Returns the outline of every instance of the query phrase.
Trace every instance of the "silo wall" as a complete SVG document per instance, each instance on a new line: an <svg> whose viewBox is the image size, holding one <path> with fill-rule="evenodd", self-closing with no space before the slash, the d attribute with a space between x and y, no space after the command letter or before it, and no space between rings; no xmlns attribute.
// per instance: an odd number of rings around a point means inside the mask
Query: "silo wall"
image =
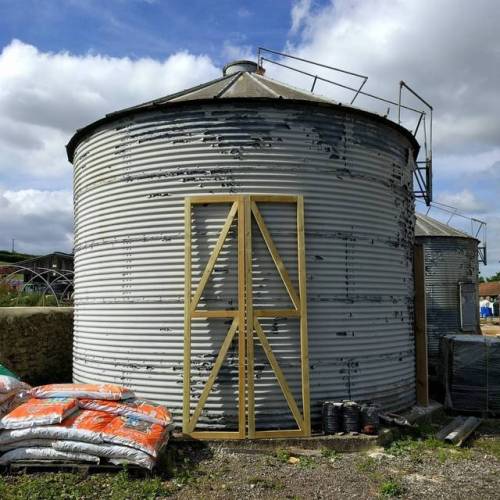
<svg viewBox="0 0 500 500"><path fill-rule="evenodd" d="M142 396L167 404L179 417L182 406L184 257L184 198L190 195L232 193L303 194L305 203L305 219L311 406L313 421L318 419L321 400L347 398L376 401L389 410L399 410L415 403L412 254L414 239L414 203L412 191L413 142L396 127L380 119L344 108L280 102L275 104L247 101L191 104L128 116L100 127L77 145L74 164L75 228L75 311L74 380L80 382L100 381L125 383ZM256 423L263 428L285 424L289 411L262 354L256 351ZM230 427L236 423L236 354L231 350L225 370L219 377L201 420L204 425ZM297 325L284 318L262 324L299 403L300 395ZM198 321L194 337L192 399L197 401L228 325ZM291 207L262 206L263 215L295 284L297 277L292 265L297 253ZM254 296L270 307L282 307L281 285L262 241L255 237L254 263L257 283L266 286L262 291L254 284ZM231 303L236 279L231 234L203 303L210 308ZM227 208L213 206L200 213L200 228L207 242L198 244L192 267L201 273L227 213Z"/></svg>
<svg viewBox="0 0 500 500"><path fill-rule="evenodd" d="M449 334L472 333L478 333L479 322L478 315L478 241L472 238L444 237L431 236L433 237L417 237L416 242L422 244L424 249L426 302L428 347L430 365L435 365L439 363L440 355L440 340L442 336ZM475 294L473 301L476 305L476 327L472 330L468 328L464 330L461 325L460 307L460 283L475 283Z"/></svg>

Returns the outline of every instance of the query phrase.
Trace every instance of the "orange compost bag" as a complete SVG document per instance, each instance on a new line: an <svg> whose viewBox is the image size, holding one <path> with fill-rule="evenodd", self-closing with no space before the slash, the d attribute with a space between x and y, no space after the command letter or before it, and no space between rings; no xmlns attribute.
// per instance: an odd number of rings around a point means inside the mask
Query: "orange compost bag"
<svg viewBox="0 0 500 500"><path fill-rule="evenodd" d="M67 418L59 425L48 425L17 429L7 430L0 431L0 446L21 441L36 439L69 440L76 440L98 444L103 443L102 432L105 427L110 423L114 416L108 413L104 412L77 409L77 411Z"/></svg>
<svg viewBox="0 0 500 500"><path fill-rule="evenodd" d="M104 441L110 443L126 445L143 451L154 457L156 457L160 449L166 442L168 438L168 434L167 430L164 426L125 416L116 416L105 428L102 434Z"/></svg>
<svg viewBox="0 0 500 500"><path fill-rule="evenodd" d="M108 413L104 412L80 409L78 411L64 420L61 425L63 427L78 431L89 431L97 434L102 432L107 426L113 420L114 416Z"/></svg>
<svg viewBox="0 0 500 500"><path fill-rule="evenodd" d="M158 424L163 426L167 426L172 423L172 418L171 414L167 408L149 401L137 399L121 401L95 400L91 399L80 399L78 403L81 408L103 411L116 415L129 416L144 421Z"/></svg>
<svg viewBox="0 0 500 500"><path fill-rule="evenodd" d="M72 398L52 398L50 399L31 399L11 411L0 420L0 427L7 429L18 429L30 427L48 425L61 423L63 420L78 409L78 403L76 399Z"/></svg>
<svg viewBox="0 0 500 500"><path fill-rule="evenodd" d="M111 400L118 400L127 399L135 397L134 393L130 390L122 386L111 384L51 384L33 388L30 393L37 398L45 398L64 397L96 399Z"/></svg>

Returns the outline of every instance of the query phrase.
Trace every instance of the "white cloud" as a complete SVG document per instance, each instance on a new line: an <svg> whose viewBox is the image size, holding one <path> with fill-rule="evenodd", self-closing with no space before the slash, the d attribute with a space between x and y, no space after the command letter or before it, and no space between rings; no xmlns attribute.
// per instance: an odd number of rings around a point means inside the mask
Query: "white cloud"
<svg viewBox="0 0 500 500"><path fill-rule="evenodd" d="M500 15L500 3L483 0L472 2L465 0L442 0L438 2L431 0L368 0L362 1L336 0L325 7L311 10L308 1L297 1L292 9L292 30L301 28L299 39L288 44L287 51L295 55L370 76L365 90L393 99L397 98L398 82L404 79L435 106L435 146L442 151L468 151L471 142L485 151L498 142L500 131L500 101L497 97L500 74L500 44L497 34ZM343 102L348 102L346 94L323 84L319 91L335 96ZM363 98L358 101L358 105L369 106L369 101ZM336 76L320 69L320 75ZM384 110L385 105L379 105L378 111ZM337 80L347 82L337 74ZM417 102L407 99L410 105Z"/></svg>
<svg viewBox="0 0 500 500"><path fill-rule="evenodd" d="M437 197L436 201L443 204L456 208L460 211L476 213L484 212L487 208L484 203L477 199L475 194L466 188L459 192L452 192L442 191Z"/></svg>
<svg viewBox="0 0 500 500"><path fill-rule="evenodd" d="M500 78L500 44L498 36L498 20L500 16L500 3L483 0L472 2L465 0L363 0L332 0L325 6L317 8L310 1L297 0L291 11L292 38L286 45L286 53L369 76L365 91L397 101L399 80L404 80L434 106L434 149L433 153L434 191L437 200L469 213L479 212L488 224L490 263L483 273L487 275L500 270L500 198L500 100L497 95ZM268 65L268 74L279 79L307 87L311 85L312 79L295 76L293 72ZM350 86L360 85L360 80L309 65L308 71ZM327 84L316 84L317 91L345 103L350 101L352 94ZM375 103L366 97L356 100L357 106L385 113L388 105ZM405 96L405 104L421 108L417 100ZM410 127L409 115L404 115L404 125ZM396 119L394 107L388 118ZM295 62L294 66L305 69L305 65Z"/></svg>
<svg viewBox="0 0 500 500"><path fill-rule="evenodd" d="M295 34L300 31L303 26L305 21L310 13L311 5L311 0L297 0L292 7L291 14L292 23L290 33Z"/></svg>
<svg viewBox="0 0 500 500"><path fill-rule="evenodd" d="M71 192L64 190L71 186L72 168L66 158L65 145L75 130L110 112L176 91L219 76L220 72L208 56L179 52L161 61L145 58L134 60L127 58L116 58L93 54L78 56L65 52L54 53L44 52L18 40L14 40L0 52L0 248L10 248L10 238L16 238L16 246L20 251L40 253L56 250L72 250L72 209ZM49 190L27 189L41 186L49 186Z"/></svg>
<svg viewBox="0 0 500 500"><path fill-rule="evenodd" d="M11 238L15 238L15 248L22 252L40 254L47 253L57 250L71 252L73 243L73 216L72 195L70 191L43 191L31 189L19 190L0 190L0 210L1 216L0 249L10 248Z"/></svg>
<svg viewBox="0 0 500 500"><path fill-rule="evenodd" d="M225 41L222 48L222 54L223 58L229 62L236 60L255 60L256 56L255 52L250 45L238 45L228 41Z"/></svg>
<svg viewBox="0 0 500 500"><path fill-rule="evenodd" d="M24 175L43 176L71 175L65 159L64 146L74 131L109 112L170 93L217 76L221 73L207 56L197 56L184 52L176 53L161 61L146 58L134 60L96 55L75 56L66 52L54 53L41 52L35 47L14 39L0 54L0 143L2 150L0 161L0 176L4 175L14 167L20 169Z"/></svg>

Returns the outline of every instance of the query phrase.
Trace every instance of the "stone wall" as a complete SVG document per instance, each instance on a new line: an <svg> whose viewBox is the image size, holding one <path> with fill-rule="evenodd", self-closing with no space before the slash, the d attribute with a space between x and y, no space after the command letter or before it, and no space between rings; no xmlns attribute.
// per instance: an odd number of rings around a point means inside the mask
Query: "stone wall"
<svg viewBox="0 0 500 500"><path fill-rule="evenodd" d="M71 382L72 376L73 311L71 307L0 307L0 363L16 373L25 381L33 385L39 385L49 383L56 383Z"/></svg>

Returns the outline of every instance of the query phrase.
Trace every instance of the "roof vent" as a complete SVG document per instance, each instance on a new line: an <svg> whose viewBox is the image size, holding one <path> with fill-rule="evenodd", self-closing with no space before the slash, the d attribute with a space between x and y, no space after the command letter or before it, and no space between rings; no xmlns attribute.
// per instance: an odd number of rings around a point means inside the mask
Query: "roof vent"
<svg viewBox="0 0 500 500"><path fill-rule="evenodd" d="M258 66L256 62L247 60L239 60L228 63L224 66L223 71L223 76L228 76L240 72L250 72L254 73L258 71Z"/></svg>

